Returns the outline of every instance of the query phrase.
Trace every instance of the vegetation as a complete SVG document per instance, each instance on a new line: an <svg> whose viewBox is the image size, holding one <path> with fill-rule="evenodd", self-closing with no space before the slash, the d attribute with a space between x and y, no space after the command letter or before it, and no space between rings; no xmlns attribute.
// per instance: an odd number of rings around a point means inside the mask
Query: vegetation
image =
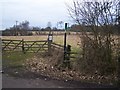
<svg viewBox="0 0 120 90"><path fill-rule="evenodd" d="M24 62L27 63L27 69L33 72L45 73L47 72L51 74L49 75L55 75L55 73L62 75L62 77L67 75L67 78L69 78L73 80L82 79L92 80L94 81L108 83L116 83L118 80L118 67L119 61L118 63L118 58L120 58L120 45L119 47L120 41L119 32L118 28L120 27L120 21L119 19L120 17L118 13L118 6L120 3L116 0L104 0L100 2L93 1L91 2L85 2L87 1L82 2L82 3L78 1L73 1L73 5L72 7L68 6L68 9L70 14L73 19L77 24L77 25L72 26L74 27L78 26L76 30L81 32L81 34L75 36L71 35L67 35L67 44L70 44L72 47L72 51L77 52L80 54L78 56L74 55L71 55L78 57L75 59L70 61L71 68L70 69L66 68L62 68L63 52L60 50L52 50L51 56L50 56L46 54L41 55L39 54L32 58L26 61L26 59L31 57L34 55L29 53L24 54L20 53L16 53L12 52L11 54L9 53L3 53L3 62L5 66L21 66ZM18 36L14 37L12 36L11 38L18 39L33 40L31 39L38 40L47 40L47 36ZM64 36L60 35L62 36L53 36L53 42L63 45ZM47 29L51 30L50 29L51 25L50 21ZM5 38L9 38L11 37L2 37Z"/></svg>
<svg viewBox="0 0 120 90"><path fill-rule="evenodd" d="M23 52L3 52L2 57L3 68L7 68L5 67L9 68L13 67L17 69L20 68L22 68L23 67L25 62L27 61L25 60L34 56L34 54L32 53L28 53L24 54Z"/></svg>
<svg viewBox="0 0 120 90"><path fill-rule="evenodd" d="M105 0L98 2L94 1L90 2L83 1L85 2L82 3L78 1L73 1L73 7L68 6L68 9L70 14L73 19L78 25L82 25L82 27L78 30L81 30L82 35L80 37L82 42L81 43L82 53L82 57L79 58L79 63L80 71L81 71L88 74L94 74L96 73L100 75L108 75L113 74L117 75L117 68L118 62L117 60L119 56L119 36L117 34L115 39L114 37L113 39L114 35L112 32L113 31L118 31L118 28L114 28L112 27L116 25L119 27L120 23L117 19L118 19L119 16L118 13L119 8L114 6L120 5L119 4L119 2L115 0L110 0L103 1ZM92 35L87 34L88 28L92 33ZM86 27L87 25L87 29ZM117 49L118 51L116 51Z"/></svg>
<svg viewBox="0 0 120 90"><path fill-rule="evenodd" d="M71 69L70 70L63 68L63 64L62 66L63 60L63 49L62 51L59 49L53 49L50 57L49 55L48 57L47 53L43 53L43 54L38 53L37 55L32 53L28 53L24 54L21 52L3 52L3 67L6 68L6 66L8 71L13 73L17 72L17 73L22 75L23 71L21 74L20 72L27 68L27 70L31 70L29 71L43 75L49 76L54 78L54 77L58 79L58 78L60 79L62 78L67 80L71 79L74 80L78 80L94 82L103 82L102 79L103 76L95 77L92 75L82 73L80 69L77 68L81 66L80 65L84 64L83 60L80 61L81 55L82 57L82 49L83 48L79 49L81 47L78 47L82 44L79 42L79 46L77 40L78 41L81 41L80 40L78 36L69 35L67 39L67 44L70 44L72 47L72 52L80 52L81 54L77 55L73 54L70 56L77 57L70 60ZM16 40L23 38L21 39L30 40L46 40L47 36L15 36L5 37L5 36L1 38L12 39L18 39ZM111 76L113 77L107 76L109 77L104 76L104 83L106 83L106 84L112 81L115 82L114 79L115 78L117 77ZM55 36L54 38L54 42L58 41L60 45L63 39L63 36ZM12 68L13 72L9 69ZM100 79L100 80L98 79L99 77ZM85 68L87 67L82 67Z"/></svg>

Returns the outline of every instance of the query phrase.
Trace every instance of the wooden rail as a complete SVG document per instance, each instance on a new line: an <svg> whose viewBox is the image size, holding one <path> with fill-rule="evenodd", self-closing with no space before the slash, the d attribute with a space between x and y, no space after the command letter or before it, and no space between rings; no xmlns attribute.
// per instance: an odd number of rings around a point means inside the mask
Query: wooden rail
<svg viewBox="0 0 120 90"><path fill-rule="evenodd" d="M80 53L77 53L77 52L72 52L71 50L70 51L68 50L66 51L66 54L67 54L66 58L69 58L69 60L73 60L73 59L76 59L76 56ZM63 45L57 44L56 43L51 43L51 46L53 49L57 49L61 51L62 54L64 52L64 46ZM60 49L62 49L60 50ZM71 49L71 48L70 48ZM62 51L61 50L62 50Z"/></svg>
<svg viewBox="0 0 120 90"><path fill-rule="evenodd" d="M64 46L62 45L51 42L47 41L49 40L34 41L26 41L22 39L23 40L14 40L2 39L2 51L10 51L8 52L13 51L22 51L23 53L30 52L34 53L43 52L48 52L49 56L51 54L53 49L59 50L61 53L64 53ZM64 63L69 66L69 65L72 60L74 61L74 60L78 54L79 53L73 52L71 50L71 46L69 45L68 45L66 49L65 55L65 59ZM70 46L69 49L68 46L69 46Z"/></svg>
<svg viewBox="0 0 120 90"><path fill-rule="evenodd" d="M2 51L10 51L8 52L13 51L22 51L23 53L30 52L34 53L43 52L48 52L48 55L51 55L53 49L55 49L61 52L62 53L64 53L65 57L64 62L63 60L63 65L66 67L71 68L70 63L71 62L75 60L76 56L76 54L77 54L79 53L71 52L71 46L69 45L68 44L66 48L64 51L64 46L59 44L54 43L51 41L48 40L44 41L46 40L40 41L26 41L22 39L23 40L14 40L2 39Z"/></svg>
<svg viewBox="0 0 120 90"><path fill-rule="evenodd" d="M47 40L45 41L46 40L40 41L24 41L23 39L21 40L16 40L2 39L2 50L5 51L23 51L24 53L27 52L36 52L47 51L48 47L48 43L47 45L48 42Z"/></svg>
<svg viewBox="0 0 120 90"><path fill-rule="evenodd" d="M52 47L56 49L62 49L63 51L64 47L65 46L58 44L52 42L51 44L51 48Z"/></svg>

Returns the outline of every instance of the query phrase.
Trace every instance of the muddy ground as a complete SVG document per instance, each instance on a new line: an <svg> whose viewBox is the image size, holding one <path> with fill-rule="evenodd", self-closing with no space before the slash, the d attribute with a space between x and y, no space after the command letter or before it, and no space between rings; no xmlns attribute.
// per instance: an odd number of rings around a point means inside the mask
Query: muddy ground
<svg viewBox="0 0 120 90"><path fill-rule="evenodd" d="M24 70L20 69L22 70L20 70L13 68L5 68L3 69L2 78L2 82L3 88L80 88L80 90L84 90L86 88L117 88L113 86L108 85L110 86L96 84L94 83L84 83L80 81L75 81L71 80L65 81L67 80L61 80L55 79L45 76L35 73Z"/></svg>

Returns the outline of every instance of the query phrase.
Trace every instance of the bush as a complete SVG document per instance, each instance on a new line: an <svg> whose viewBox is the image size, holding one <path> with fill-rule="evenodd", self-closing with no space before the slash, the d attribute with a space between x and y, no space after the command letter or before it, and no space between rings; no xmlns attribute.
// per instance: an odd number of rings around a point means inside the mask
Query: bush
<svg viewBox="0 0 120 90"><path fill-rule="evenodd" d="M115 42L110 39L110 36L109 39L107 39L103 38L98 40L94 39L90 39L87 37L83 37L81 38L82 40L82 50L83 48L82 55L82 59L81 57L79 61L80 63L80 67L81 71L92 74L96 73L96 72L102 75L109 74L111 74L116 73L117 65L117 55L116 51L118 47L117 48L117 43ZM116 44L113 45L112 43L116 43Z"/></svg>

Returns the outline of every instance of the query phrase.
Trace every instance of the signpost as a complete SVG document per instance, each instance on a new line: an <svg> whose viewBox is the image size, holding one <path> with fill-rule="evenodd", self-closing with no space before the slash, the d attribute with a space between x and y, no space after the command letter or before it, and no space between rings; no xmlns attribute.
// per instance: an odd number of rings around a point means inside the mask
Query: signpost
<svg viewBox="0 0 120 90"><path fill-rule="evenodd" d="M67 23L65 23L65 28L64 39L64 52L66 48L66 37L67 37L66 33L67 27Z"/></svg>
<svg viewBox="0 0 120 90"><path fill-rule="evenodd" d="M67 23L65 23L65 27L64 40L64 61L63 61L65 64L66 56L66 52L67 54L66 49L66 40L67 34L66 33L67 27Z"/></svg>
<svg viewBox="0 0 120 90"><path fill-rule="evenodd" d="M67 35L66 30L67 32L68 26L67 28L68 23L65 23L65 27L64 40L64 59L63 63L66 69L66 66L69 70L70 68L70 55L71 49L71 45L67 45L66 47L66 39Z"/></svg>

